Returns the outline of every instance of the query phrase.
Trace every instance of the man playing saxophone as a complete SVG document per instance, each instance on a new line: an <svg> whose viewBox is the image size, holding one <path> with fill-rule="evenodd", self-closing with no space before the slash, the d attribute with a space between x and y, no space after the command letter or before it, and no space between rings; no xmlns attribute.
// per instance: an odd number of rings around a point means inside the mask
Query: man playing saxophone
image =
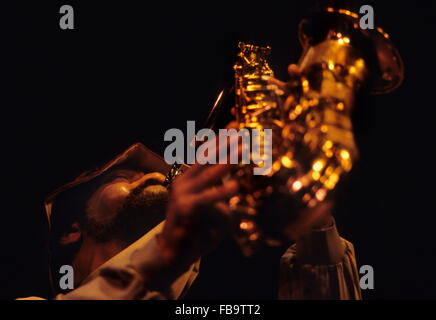
<svg viewBox="0 0 436 320"><path fill-rule="evenodd" d="M174 180L169 189L164 186L165 176L170 166L162 159L141 144L136 144L97 170L84 173L72 182L56 190L46 201L46 211L50 221L51 233L50 237L52 284L56 299L179 299L185 295L196 278L200 268L200 258L214 250L234 230L235 218L226 200L238 192L239 184L237 179L223 180L237 165L229 164L193 165ZM333 202L327 201L305 211L293 225L295 244L284 253L281 260L278 299L361 299L353 245L339 236L332 216ZM59 269L63 265L71 265L74 270L74 290L61 291Z"/></svg>

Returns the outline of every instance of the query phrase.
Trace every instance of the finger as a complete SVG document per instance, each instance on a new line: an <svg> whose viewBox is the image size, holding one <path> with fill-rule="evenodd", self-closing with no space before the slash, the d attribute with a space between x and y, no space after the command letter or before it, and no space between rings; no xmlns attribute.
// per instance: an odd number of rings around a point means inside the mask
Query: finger
<svg viewBox="0 0 436 320"><path fill-rule="evenodd" d="M231 169L237 165L239 157L242 152L242 148L238 147L239 139L231 139L230 152L219 155L219 160L225 159L225 163L219 164L196 164L189 169L189 174L180 176L182 177L176 181L178 191L183 192L199 192L210 185L221 181L231 170ZM213 149L216 145L214 144L209 146Z"/></svg>
<svg viewBox="0 0 436 320"><path fill-rule="evenodd" d="M195 179L190 183L189 190L192 192L199 192L208 187L212 185L216 184L222 180L224 176L230 172L233 166L229 164L216 164L209 167L202 172L200 176Z"/></svg>
<svg viewBox="0 0 436 320"><path fill-rule="evenodd" d="M215 208L220 214L222 218L225 223L225 228L226 226L227 231L233 230L239 225L239 221L237 220L235 215L235 211L230 208L227 201L217 201L214 206Z"/></svg>
<svg viewBox="0 0 436 320"><path fill-rule="evenodd" d="M201 170L203 166L201 164L197 163L196 163L192 165L187 170L183 172L182 179L186 179L196 175Z"/></svg>
<svg viewBox="0 0 436 320"><path fill-rule="evenodd" d="M238 129L239 127L238 123L235 121L230 122L228 125L227 123L226 129ZM235 110L235 108L232 108L232 110Z"/></svg>
<svg viewBox="0 0 436 320"><path fill-rule="evenodd" d="M185 178L191 178L200 174L203 169L205 168L205 164L197 162L191 166L190 169L185 172L184 175ZM205 142L202 145L210 152L216 152L218 141L218 140L216 136L211 139L209 139ZM207 139L204 137L199 137L199 139ZM197 161L198 161L197 157L197 153L195 159Z"/></svg>
<svg viewBox="0 0 436 320"><path fill-rule="evenodd" d="M218 201L213 204L212 209L202 210L198 212L203 215L202 219L208 223L211 229L215 229L228 230L231 224L233 216L233 212L225 201Z"/></svg>
<svg viewBox="0 0 436 320"><path fill-rule="evenodd" d="M205 159L200 157L204 156L208 157L210 155L212 159L216 160L221 151L226 152L229 148L232 152L238 143L239 136L237 131L233 130L236 128L226 128L231 131L221 132L217 135L214 135L211 139L203 137L199 137L200 141L207 140L200 146L202 150L199 154L199 150L197 147L196 159L197 163L193 166L194 170L192 171L191 176L198 174L207 167L206 164L215 164L215 162L210 163L208 158ZM203 153L207 150L207 155Z"/></svg>
<svg viewBox="0 0 436 320"><path fill-rule="evenodd" d="M223 201L219 201L214 204L215 209L220 212L223 216L225 216L229 218L233 217L233 212L229 205L225 202Z"/></svg>
<svg viewBox="0 0 436 320"><path fill-rule="evenodd" d="M276 85L279 89L284 90L286 90L287 86L287 83L279 80L275 78L271 77L270 77L268 81L269 84Z"/></svg>
<svg viewBox="0 0 436 320"><path fill-rule="evenodd" d="M298 66L299 65L294 64L290 64L288 67L288 74L292 77L297 77L301 75L301 72Z"/></svg>
<svg viewBox="0 0 436 320"><path fill-rule="evenodd" d="M223 201L217 201L214 205L210 215L209 216L209 211L202 211L203 215L203 219L206 219L210 226L209 230L209 234L212 241L218 241L224 237L229 231L231 231L235 223L233 218L232 211L228 205Z"/></svg>
<svg viewBox="0 0 436 320"><path fill-rule="evenodd" d="M234 195L238 191L239 187L239 183L235 180L229 180L226 184L209 188L197 195L197 205L208 205L214 202L222 200Z"/></svg>

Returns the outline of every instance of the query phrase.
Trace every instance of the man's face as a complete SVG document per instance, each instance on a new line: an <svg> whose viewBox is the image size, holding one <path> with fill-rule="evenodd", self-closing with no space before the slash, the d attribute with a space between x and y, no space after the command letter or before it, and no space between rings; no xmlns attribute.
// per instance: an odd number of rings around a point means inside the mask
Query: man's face
<svg viewBox="0 0 436 320"><path fill-rule="evenodd" d="M99 241L106 241L114 238L128 243L137 239L163 220L165 214L168 195L168 190L163 185L166 177L163 174L156 172L144 174L144 172L126 169L117 169L103 176L101 185L93 194L88 202L84 230L90 236Z"/></svg>

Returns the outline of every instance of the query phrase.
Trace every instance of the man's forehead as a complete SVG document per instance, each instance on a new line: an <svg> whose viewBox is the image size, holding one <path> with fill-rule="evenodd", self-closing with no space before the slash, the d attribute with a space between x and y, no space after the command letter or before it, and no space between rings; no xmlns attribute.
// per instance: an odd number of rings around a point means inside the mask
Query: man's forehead
<svg viewBox="0 0 436 320"><path fill-rule="evenodd" d="M116 168L109 170L105 173L102 176L106 178L110 178L114 177L118 175L129 175L141 173L142 174L146 174L147 172L143 170L137 168L119 167L121 168Z"/></svg>
<svg viewBox="0 0 436 320"><path fill-rule="evenodd" d="M109 170L101 175L98 185L100 185L108 183L113 181L119 178L125 178L129 180L139 178L145 175L153 175L153 177L157 175L163 175L163 173L156 171L149 172L149 171L142 170L138 168L119 167L121 168L116 168Z"/></svg>

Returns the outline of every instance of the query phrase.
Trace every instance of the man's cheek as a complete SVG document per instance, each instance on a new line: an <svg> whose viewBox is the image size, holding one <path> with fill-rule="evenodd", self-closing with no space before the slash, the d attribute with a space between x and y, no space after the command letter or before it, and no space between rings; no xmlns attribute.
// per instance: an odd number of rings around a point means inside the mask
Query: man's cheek
<svg viewBox="0 0 436 320"><path fill-rule="evenodd" d="M102 193L100 199L100 205L108 209L112 209L118 210L123 204L126 198L130 193L130 187L128 183L117 183L106 187Z"/></svg>

